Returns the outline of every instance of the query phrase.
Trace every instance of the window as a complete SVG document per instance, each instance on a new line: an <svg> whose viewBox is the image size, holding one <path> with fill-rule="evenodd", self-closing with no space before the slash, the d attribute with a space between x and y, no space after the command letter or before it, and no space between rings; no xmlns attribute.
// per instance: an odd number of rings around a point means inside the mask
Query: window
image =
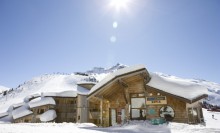
<svg viewBox="0 0 220 133"><path fill-rule="evenodd" d="M160 110L160 117L162 117L166 119L166 121L172 121L174 118L175 114L173 108L169 106L163 106L165 107L161 107Z"/></svg>
<svg viewBox="0 0 220 133"><path fill-rule="evenodd" d="M141 94L131 94L131 118L135 120L144 120L146 116L146 112L145 107L146 103L145 105L145 98L143 93L139 93Z"/></svg>
<svg viewBox="0 0 220 133"><path fill-rule="evenodd" d="M132 108L144 108L145 106L145 98L132 98L131 101Z"/></svg>
<svg viewBox="0 0 220 133"><path fill-rule="evenodd" d="M38 114L40 114L44 113L44 109L38 109Z"/></svg>

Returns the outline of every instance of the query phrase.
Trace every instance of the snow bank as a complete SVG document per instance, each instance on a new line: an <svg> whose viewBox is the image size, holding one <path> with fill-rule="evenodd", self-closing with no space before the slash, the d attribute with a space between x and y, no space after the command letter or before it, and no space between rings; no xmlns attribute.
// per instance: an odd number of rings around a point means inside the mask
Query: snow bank
<svg viewBox="0 0 220 133"><path fill-rule="evenodd" d="M40 116L40 120L43 122L48 122L53 120L57 117L56 112L55 110L49 110L45 112L41 115Z"/></svg>
<svg viewBox="0 0 220 133"><path fill-rule="evenodd" d="M202 125L191 125L187 124L170 122L169 124L157 125L151 125L149 121L131 121L128 123L124 125L120 125L104 128L98 127L91 123L81 123L83 124L75 123L29 123L7 124L0 124L0 132L7 133L46 133L50 132L55 133L68 133L72 132L81 133L219 133L220 131L219 122L220 124L220 113L218 112L209 112L205 110L203 110L204 112L204 116L206 124L206 126ZM212 119L212 118L212 114L214 114L216 118Z"/></svg>
<svg viewBox="0 0 220 133"><path fill-rule="evenodd" d="M182 97L187 99L192 100L202 95L207 94L208 94L207 88L204 87L198 84L182 79L172 76L164 76L158 73L150 73L151 77L151 79L149 83L146 84L148 85L155 88L169 93L172 94Z"/></svg>
<svg viewBox="0 0 220 133"><path fill-rule="evenodd" d="M40 97L32 100L28 103L31 109L32 108L37 107L45 105L56 105L55 100L51 97Z"/></svg>
<svg viewBox="0 0 220 133"><path fill-rule="evenodd" d="M144 65L135 65L137 66L133 66L120 69L108 75L102 80L94 86L91 88L90 93L90 94L92 93L107 83L111 80L117 77L118 76L125 74L126 74L140 70L145 69L146 69Z"/></svg>

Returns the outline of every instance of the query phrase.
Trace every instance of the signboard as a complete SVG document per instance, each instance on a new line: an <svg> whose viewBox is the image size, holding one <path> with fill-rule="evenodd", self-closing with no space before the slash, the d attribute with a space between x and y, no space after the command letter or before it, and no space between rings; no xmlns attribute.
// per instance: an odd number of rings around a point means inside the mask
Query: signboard
<svg viewBox="0 0 220 133"><path fill-rule="evenodd" d="M149 105L156 105L163 104L167 104L167 101L166 96L157 96L153 97L147 97L146 100L146 104Z"/></svg>

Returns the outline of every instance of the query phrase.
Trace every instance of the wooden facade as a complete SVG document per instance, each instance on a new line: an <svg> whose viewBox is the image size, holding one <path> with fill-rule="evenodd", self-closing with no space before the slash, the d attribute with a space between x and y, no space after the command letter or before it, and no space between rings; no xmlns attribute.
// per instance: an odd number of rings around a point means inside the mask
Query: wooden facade
<svg viewBox="0 0 220 133"><path fill-rule="evenodd" d="M33 119L34 115L33 117L33 114L32 114L18 118L14 120L14 123L31 123Z"/></svg>
<svg viewBox="0 0 220 133"><path fill-rule="evenodd" d="M55 110L57 114L57 117L55 121L58 123L67 122L76 122L77 120L77 98L75 97L53 97L56 103Z"/></svg>

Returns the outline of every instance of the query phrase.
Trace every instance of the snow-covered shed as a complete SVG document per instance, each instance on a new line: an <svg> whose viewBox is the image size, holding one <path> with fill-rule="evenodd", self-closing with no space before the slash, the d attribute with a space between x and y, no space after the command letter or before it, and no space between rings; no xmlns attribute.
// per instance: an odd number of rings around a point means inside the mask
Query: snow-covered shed
<svg viewBox="0 0 220 133"><path fill-rule="evenodd" d="M51 97L45 97L41 96L43 97L38 97L34 99L31 100L28 104L30 108L30 109L33 113L32 122L43 122L40 119L40 117L41 115L49 110L54 109L56 104L55 100Z"/></svg>
<svg viewBox="0 0 220 133"><path fill-rule="evenodd" d="M108 76L91 88L90 93L88 97L90 111L89 112L89 121L102 126L109 126L122 123L128 120L142 120L149 119L149 120L162 117L168 121L172 121L186 123L197 123L204 122L203 118L203 114L201 108L201 100L207 96L207 89L195 84L179 79L170 79L167 77L159 75L152 73L149 74L145 66L141 65L124 68L110 74Z"/></svg>
<svg viewBox="0 0 220 133"><path fill-rule="evenodd" d="M26 104L18 108L16 108L16 109L12 111L12 116L15 123L27 122L31 122L32 120L32 115L33 113L30 109L29 111L29 106Z"/></svg>

